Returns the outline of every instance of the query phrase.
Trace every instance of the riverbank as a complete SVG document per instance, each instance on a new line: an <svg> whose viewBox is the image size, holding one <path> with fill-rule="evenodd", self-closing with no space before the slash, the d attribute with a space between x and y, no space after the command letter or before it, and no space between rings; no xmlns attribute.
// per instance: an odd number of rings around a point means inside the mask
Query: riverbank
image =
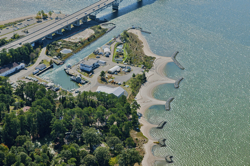
<svg viewBox="0 0 250 166"><path fill-rule="evenodd" d="M151 166L155 161L156 160L165 160L164 158L160 158L153 155L152 152L152 147L157 144L153 143L159 140L154 139L150 134L150 129L154 127L157 127L157 125L150 124L145 118L145 113L148 108L154 105L163 105L167 102L165 101L158 100L154 98L153 98L152 94L154 89L159 85L169 83L173 83L176 81L175 80L167 78L163 72L163 70L167 63L172 62L174 61L169 57L162 57L155 54L151 51L149 46L145 38L144 38L139 30L132 29L127 32L131 32L135 34L136 34L143 43L143 50L144 52L147 56L151 56L156 58L154 62L153 67L148 71L150 72L146 73L147 81L141 88L139 92L136 97L136 99L138 103L142 107L137 111L141 113L142 113L143 117L138 121L142 124L141 131L148 139L148 142L144 145L145 153L142 163L143 166Z"/></svg>
<svg viewBox="0 0 250 166"><path fill-rule="evenodd" d="M25 16L11 19L2 21L0 21L0 25L6 24L11 22L15 22L21 20L32 19L36 19L34 18L38 15L35 14L33 15ZM56 18L57 16L59 17L63 17L66 15L64 14L59 14L53 13L51 17L52 18Z"/></svg>

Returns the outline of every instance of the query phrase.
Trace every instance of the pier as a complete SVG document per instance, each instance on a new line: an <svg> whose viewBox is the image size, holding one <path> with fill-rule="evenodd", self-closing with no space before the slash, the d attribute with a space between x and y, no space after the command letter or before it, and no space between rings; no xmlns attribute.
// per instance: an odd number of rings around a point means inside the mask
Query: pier
<svg viewBox="0 0 250 166"><path fill-rule="evenodd" d="M171 57L173 61L180 69L184 70L185 69L176 59L176 57L179 52L177 50Z"/></svg>
<svg viewBox="0 0 250 166"><path fill-rule="evenodd" d="M171 98L170 98L166 101L165 108L168 112L171 108L170 105L170 104L174 99L172 96Z"/></svg>
<svg viewBox="0 0 250 166"><path fill-rule="evenodd" d="M176 88L179 88L179 83L185 78L182 77L177 80L176 81L174 84L175 89Z"/></svg>

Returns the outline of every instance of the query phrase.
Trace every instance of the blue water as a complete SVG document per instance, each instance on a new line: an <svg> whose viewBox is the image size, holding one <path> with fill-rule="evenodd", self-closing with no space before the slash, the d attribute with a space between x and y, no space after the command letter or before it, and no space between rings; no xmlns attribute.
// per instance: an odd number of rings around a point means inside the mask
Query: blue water
<svg viewBox="0 0 250 166"><path fill-rule="evenodd" d="M167 147L154 149L154 155L159 156L174 155L174 165L250 165L250 133L249 129L250 105L249 88L250 82L249 65L250 41L249 36L250 4L248 0L159 0L144 0L139 4L136 0L129 0L122 2L120 11L116 14L112 13L110 8L102 12L97 16L111 19L118 27L65 62L74 64L108 41L113 37L132 25L139 26L153 34L144 34L153 52L162 56L170 56L178 50L177 60L184 66L186 70L180 70L172 63L166 65L165 72L168 77L175 79L184 77L179 89L175 89L173 84L162 85L156 88L153 96L158 99L166 100L170 97L176 97L171 104L171 111L165 111L163 106L152 106L147 112L148 121L156 124L165 119L169 123L161 130L153 129L149 132L156 138L166 138ZM58 1L35 1L31 0L19 1L8 1L0 0L0 9L1 13L9 12L13 5L19 9L7 14L1 15L0 20L31 14L46 7L50 10L60 10L65 13L71 13L90 2L86 0L76 1L64 0L57 4ZM63 66L44 75L70 88L74 85L67 81ZM157 161L158 166L166 164ZM25 7L22 2L29 4Z"/></svg>

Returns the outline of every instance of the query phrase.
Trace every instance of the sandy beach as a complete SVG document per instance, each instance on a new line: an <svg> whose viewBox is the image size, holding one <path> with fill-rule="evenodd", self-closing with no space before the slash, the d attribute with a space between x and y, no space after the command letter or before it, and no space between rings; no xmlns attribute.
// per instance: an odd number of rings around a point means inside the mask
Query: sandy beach
<svg viewBox="0 0 250 166"><path fill-rule="evenodd" d="M142 163L143 166L151 166L154 164L155 160L165 160L164 158L160 158L153 155L152 152L152 147L155 145L154 142L159 140L157 140L151 137L150 133L150 129L157 126L157 125L150 124L145 118L145 111L150 107L154 105L163 105L167 102L165 101L158 100L154 98L153 98L152 94L155 88L159 85L169 83L173 83L176 81L175 80L167 78L163 72L163 70L167 63L172 62L173 62L171 58L172 57L165 57L159 56L155 54L151 51L149 46L146 40L143 36L139 30L132 29L127 32L131 32L135 34L136 34L143 43L143 49L144 53L148 56L156 57L154 64L152 68L148 73L146 73L147 78L147 82L142 86L139 92L136 97L137 102L139 103L141 107L138 111L138 112L142 113L143 117L138 121L143 125L141 128L141 132L148 138L148 142L144 145L145 153Z"/></svg>

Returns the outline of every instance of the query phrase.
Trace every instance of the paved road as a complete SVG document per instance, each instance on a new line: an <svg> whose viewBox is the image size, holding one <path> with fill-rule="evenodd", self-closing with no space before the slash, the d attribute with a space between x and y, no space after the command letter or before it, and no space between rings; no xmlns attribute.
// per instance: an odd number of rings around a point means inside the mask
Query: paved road
<svg viewBox="0 0 250 166"><path fill-rule="evenodd" d="M17 28L9 27L2 30L0 30L0 38L5 38L10 39L13 35L15 33L19 33L17 34L26 36L42 28L43 27L45 27L55 22L55 20L51 20L51 18L46 19L39 22L37 22L37 20L33 18L33 20L28 21L26 20L22 22L22 25L17 25L20 29L13 31ZM56 18L58 16L60 19L65 17L65 14L53 14L52 18ZM21 31L28 30L29 33L27 34ZM26 25L29 24L29 26L25 26L27 27L23 26ZM24 27L26 28L22 28Z"/></svg>
<svg viewBox="0 0 250 166"><path fill-rule="evenodd" d="M40 62L44 59L48 60L49 62L51 58L52 59L53 58L49 57L45 54L46 50L46 46L44 46L40 54L40 55L36 61L35 64L34 64L31 66L26 69L28 70L22 70L15 74L10 76L9 79L11 82L15 82L21 79L22 77L27 76L31 74L32 74L35 69L35 67L39 65Z"/></svg>
<svg viewBox="0 0 250 166"><path fill-rule="evenodd" d="M35 32L32 33L20 39L6 45L0 48L1 51L4 48L8 49L11 48L16 48L20 46L20 43L32 43L41 39L42 39L47 36L54 33L59 30L65 27L70 24L72 24L76 21L77 21L86 16L96 11L101 8L105 8L107 5L111 5L115 0L101 0L89 6L66 17L60 20L45 26L46 25L41 25L41 28Z"/></svg>

